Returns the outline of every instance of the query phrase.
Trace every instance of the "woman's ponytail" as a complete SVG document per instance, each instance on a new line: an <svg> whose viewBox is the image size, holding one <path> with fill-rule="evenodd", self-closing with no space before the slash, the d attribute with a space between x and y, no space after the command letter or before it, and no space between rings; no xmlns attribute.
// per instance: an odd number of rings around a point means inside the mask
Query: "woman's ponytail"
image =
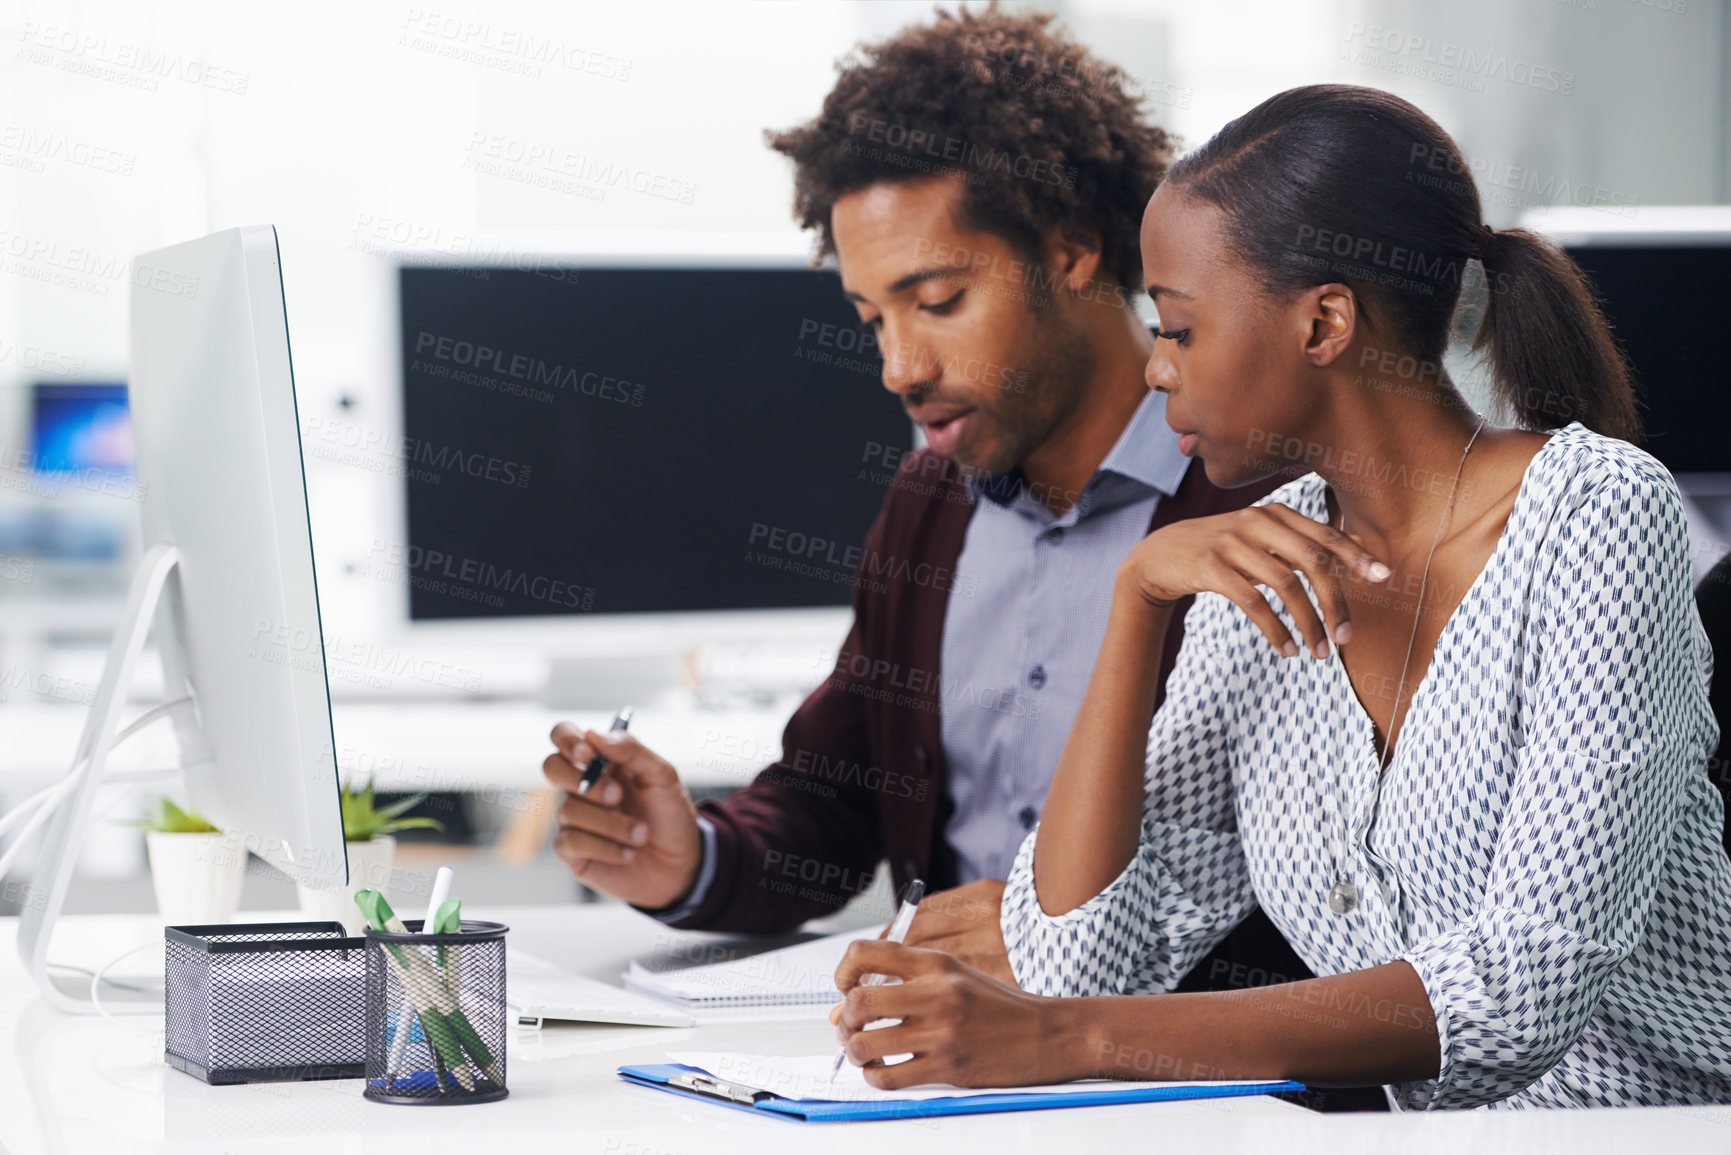
<svg viewBox="0 0 1731 1155"><path fill-rule="evenodd" d="M1640 433L1629 366L1599 306L1593 286L1584 271L1557 246L1527 229L1513 229L1489 235L1480 256L1486 275L1487 294L1484 315L1471 348L1487 353L1497 395L1521 426L1539 431L1578 421L1603 435L1634 441Z"/></svg>

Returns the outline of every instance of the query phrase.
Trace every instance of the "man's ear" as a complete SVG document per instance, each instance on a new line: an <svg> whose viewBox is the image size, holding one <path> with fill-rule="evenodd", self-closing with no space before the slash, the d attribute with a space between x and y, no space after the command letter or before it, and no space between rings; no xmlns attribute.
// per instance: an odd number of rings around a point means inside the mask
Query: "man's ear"
<svg viewBox="0 0 1731 1155"><path fill-rule="evenodd" d="M1300 299L1306 330L1304 354L1315 368L1326 367L1345 354L1354 342L1359 322L1358 301L1352 289L1343 284L1331 283L1310 288Z"/></svg>
<svg viewBox="0 0 1731 1155"><path fill-rule="evenodd" d="M1061 277L1065 288L1072 292L1080 292L1100 277L1102 262L1102 239L1096 234L1088 232L1067 233L1059 231L1048 244L1048 257Z"/></svg>

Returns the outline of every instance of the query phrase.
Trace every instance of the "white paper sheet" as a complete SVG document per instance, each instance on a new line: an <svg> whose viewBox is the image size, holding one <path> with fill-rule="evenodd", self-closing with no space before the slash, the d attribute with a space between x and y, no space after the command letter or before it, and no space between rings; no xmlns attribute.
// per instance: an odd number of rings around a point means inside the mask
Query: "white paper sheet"
<svg viewBox="0 0 1731 1155"><path fill-rule="evenodd" d="M671 1061L701 1068L714 1076L793 1099L819 1099L850 1102L912 1100L988 1094L1073 1094L1098 1090L1127 1090L1156 1087L1225 1087L1266 1084L1269 1080L1193 1082L1137 1082L1113 1080L1087 1080L1055 1085L984 1088L962 1088L940 1083L892 1091L876 1089L865 1082L863 1069L845 1062L832 1083L830 1077L837 1052L815 1056L768 1056L729 1052L668 1052Z"/></svg>

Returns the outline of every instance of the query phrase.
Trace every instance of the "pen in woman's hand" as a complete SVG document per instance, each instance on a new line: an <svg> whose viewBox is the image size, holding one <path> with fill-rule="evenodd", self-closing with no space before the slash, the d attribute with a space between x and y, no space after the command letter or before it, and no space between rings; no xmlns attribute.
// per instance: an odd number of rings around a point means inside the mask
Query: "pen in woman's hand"
<svg viewBox="0 0 1731 1155"><path fill-rule="evenodd" d="M924 881L916 879L910 883L897 914L885 938L888 942L899 944L903 942L910 928L925 889ZM881 985L886 981L882 974L872 974L865 977L860 985L870 986ZM846 1057L845 1045L839 1052L830 1077L832 1082L840 1070Z"/></svg>

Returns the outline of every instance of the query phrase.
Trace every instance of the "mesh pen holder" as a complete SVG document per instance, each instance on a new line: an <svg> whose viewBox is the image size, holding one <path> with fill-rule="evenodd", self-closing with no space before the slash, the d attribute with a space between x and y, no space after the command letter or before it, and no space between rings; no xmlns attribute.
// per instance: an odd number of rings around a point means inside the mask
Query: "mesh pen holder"
<svg viewBox="0 0 1731 1155"><path fill-rule="evenodd" d="M460 933L431 935L386 933L368 929L365 934L365 1097L380 1102L427 1105L487 1102L506 1098L506 925L491 922L462 920ZM403 923L413 933L423 924L417 920Z"/></svg>

